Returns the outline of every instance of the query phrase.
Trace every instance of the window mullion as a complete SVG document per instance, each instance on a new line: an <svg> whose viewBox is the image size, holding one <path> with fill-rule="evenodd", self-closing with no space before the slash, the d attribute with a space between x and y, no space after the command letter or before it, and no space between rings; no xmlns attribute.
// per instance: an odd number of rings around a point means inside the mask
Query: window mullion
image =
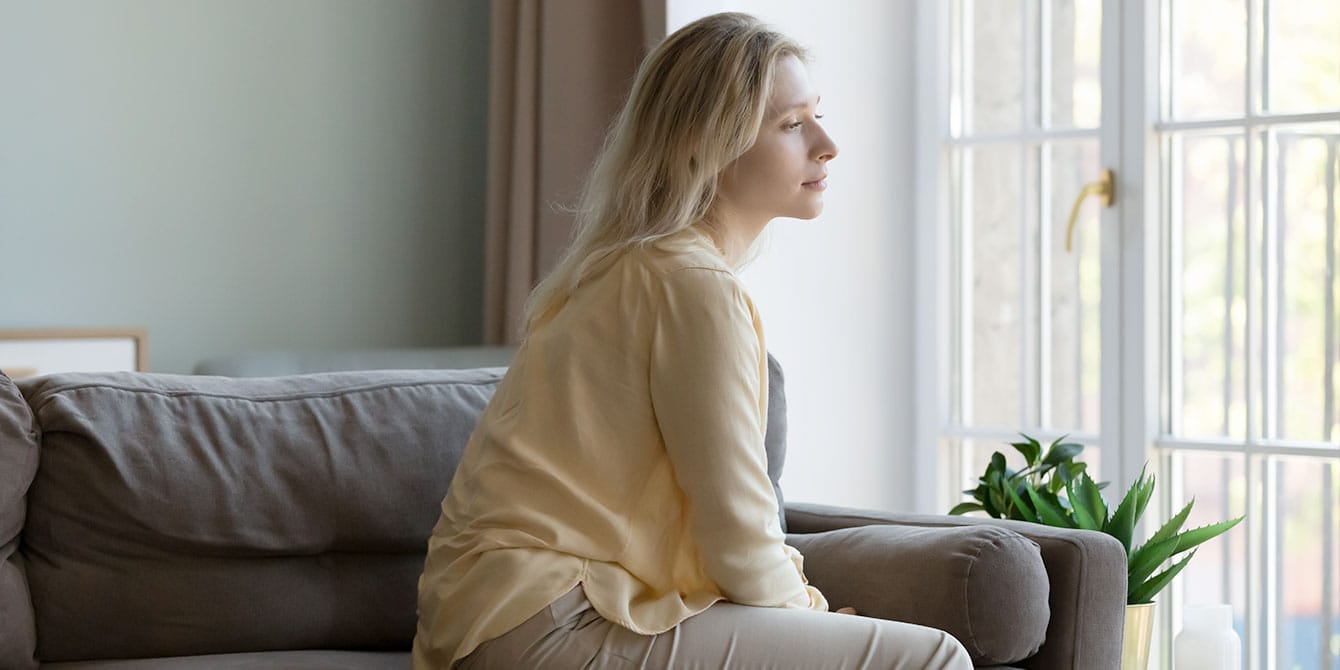
<svg viewBox="0 0 1340 670"><path fill-rule="evenodd" d="M1167 254L1167 300L1169 307L1167 313L1168 325L1166 329L1169 352L1168 361L1169 396L1167 430L1172 435L1180 435L1182 431L1182 416L1185 405L1183 352L1183 318L1185 306L1183 288L1184 240L1184 217L1182 192L1184 187L1184 180L1181 173L1170 167L1182 165L1182 152L1183 138L1182 134L1174 134L1166 139L1164 143L1167 152L1164 164L1167 175L1164 180L1167 201L1162 206L1165 211L1163 220L1168 222L1167 235L1169 246Z"/></svg>
<svg viewBox="0 0 1340 670"><path fill-rule="evenodd" d="M1244 374L1245 436L1248 443L1265 436L1258 423L1258 370L1264 371L1264 360L1257 355L1258 307L1256 284L1265 278L1258 275L1257 232L1258 149L1255 128L1251 118L1254 109L1254 93L1258 84L1257 59L1254 48L1258 26L1256 0L1246 0L1247 29L1245 63L1244 110L1248 118L1243 128L1245 181L1244 188L1244 295L1245 299ZM1248 488L1259 490L1261 498L1257 509L1263 513L1248 518L1249 541L1245 577L1247 581L1247 636L1245 653L1250 667L1260 669L1272 667L1275 646L1272 560L1270 550L1273 524L1267 512L1274 512L1274 489L1269 460L1248 456L1247 463L1259 466L1246 469Z"/></svg>
<svg viewBox="0 0 1340 670"><path fill-rule="evenodd" d="M1226 237L1224 311L1224 381L1222 413L1222 435L1227 436L1232 435L1233 378L1232 372L1234 360L1232 310L1235 295L1236 265L1235 232L1233 224L1239 190L1236 153L1237 137L1231 135L1224 137L1227 145L1228 182L1225 203L1225 233Z"/></svg>
<svg viewBox="0 0 1340 670"><path fill-rule="evenodd" d="M1018 212L1019 268L1019 313L1020 337L1019 344L1020 416L1018 422L1021 426L1038 425L1037 398L1038 394L1037 361L1037 323L1034 317L1035 275L1031 272L1037 255L1031 230L1032 226L1030 202L1037 189L1030 189L1030 177L1034 174L1029 159L1031 145L1021 142L1017 146L1020 192ZM1029 10L1042 0L1024 0L1019 19L1020 116L1019 127L1025 131L1034 131L1037 127L1035 120L1036 101L1035 96L1036 73L1033 66L1036 47L1035 27L1029 19L1035 13Z"/></svg>
<svg viewBox="0 0 1340 670"><path fill-rule="evenodd" d="M1324 295L1324 365L1323 380L1324 388L1323 419L1323 440L1335 440L1334 427L1335 305L1335 290L1336 261L1335 246L1337 163L1337 136L1327 139L1325 174L1326 194L1326 240L1325 257L1326 265ZM1336 527L1334 477L1336 466L1334 461L1323 466L1322 499L1323 529L1322 554L1322 611L1321 632L1322 640L1333 640L1336 633L1335 610L1335 557ZM1331 664L1331 646L1324 643L1321 647L1321 668Z"/></svg>

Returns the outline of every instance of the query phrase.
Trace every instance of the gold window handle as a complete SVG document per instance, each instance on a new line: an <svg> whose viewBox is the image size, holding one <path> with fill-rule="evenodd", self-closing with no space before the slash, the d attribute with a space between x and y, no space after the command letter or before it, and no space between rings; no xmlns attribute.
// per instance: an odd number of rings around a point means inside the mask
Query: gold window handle
<svg viewBox="0 0 1340 670"><path fill-rule="evenodd" d="M1091 195L1098 195L1100 203L1103 207L1113 206L1115 194L1115 185L1114 174L1111 169L1103 169L1099 180L1088 184L1083 187L1074 204L1068 220L1066 236L1066 251L1071 253L1073 233L1080 208L1084 200Z"/></svg>

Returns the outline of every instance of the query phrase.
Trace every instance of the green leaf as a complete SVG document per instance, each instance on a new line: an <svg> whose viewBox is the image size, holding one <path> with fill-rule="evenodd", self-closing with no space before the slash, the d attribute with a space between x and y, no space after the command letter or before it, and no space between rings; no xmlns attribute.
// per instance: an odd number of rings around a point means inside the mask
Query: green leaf
<svg viewBox="0 0 1340 670"><path fill-rule="evenodd" d="M1102 530L1107 518L1107 506L1098 489L1091 478L1081 470L1076 477L1066 486L1075 519L1080 528L1091 530Z"/></svg>
<svg viewBox="0 0 1340 670"><path fill-rule="evenodd" d="M1134 489L1130 489L1102 528L1104 532L1120 541L1129 557L1131 541L1135 524L1135 507L1133 499Z"/></svg>
<svg viewBox="0 0 1340 670"><path fill-rule="evenodd" d="M1038 492L1030 487L1027 491L1033 503L1038 515L1046 525L1064 528L1075 528L1076 526L1065 513L1062 507L1054 499L1048 500L1047 494Z"/></svg>
<svg viewBox="0 0 1340 670"><path fill-rule="evenodd" d="M997 451L992 454L987 470L987 474L989 475L994 472L999 473L1004 473L1007 469L1006 464L1006 460L1004 456L1001 452Z"/></svg>
<svg viewBox="0 0 1340 670"><path fill-rule="evenodd" d="M1072 463L1060 465L1056 468L1053 475L1053 479L1060 479L1063 485L1068 486L1074 479L1078 473L1083 471L1083 463L1076 464Z"/></svg>
<svg viewBox="0 0 1340 670"><path fill-rule="evenodd" d="M1188 516L1194 504L1194 498L1175 515L1166 522L1148 541L1150 544L1171 538L1175 536Z"/></svg>
<svg viewBox="0 0 1340 670"><path fill-rule="evenodd" d="M1197 546L1225 532L1242 521L1244 517L1240 517L1200 527L1183 532L1174 537L1179 541L1178 548L1174 553L1180 553Z"/></svg>
<svg viewBox="0 0 1340 670"><path fill-rule="evenodd" d="M1176 563L1170 568L1139 584L1132 584L1128 582L1128 605L1150 603L1155 595L1182 571L1196 552L1194 551L1180 561Z"/></svg>
<svg viewBox="0 0 1340 670"><path fill-rule="evenodd" d="M1155 485L1155 478L1153 474L1149 474L1147 480L1143 466L1141 474L1137 479L1136 484L1132 487L1139 490L1134 517L1138 521L1143 515L1151 498Z"/></svg>
<svg viewBox="0 0 1340 670"><path fill-rule="evenodd" d="M1051 465L1053 466L1069 462L1078 454L1082 451L1083 446L1076 443L1060 443L1064 436L1051 445L1042 461L1044 465Z"/></svg>
<svg viewBox="0 0 1340 670"><path fill-rule="evenodd" d="M1065 488L1066 480L1062 474L1068 471L1062 468L1059 468L1053 471L1053 475L1046 484L1046 490L1055 495Z"/></svg>
<svg viewBox="0 0 1340 670"><path fill-rule="evenodd" d="M1140 584L1174 554L1178 552L1178 540L1175 536L1155 542L1151 540L1132 552L1128 561L1128 584Z"/></svg>
<svg viewBox="0 0 1340 670"><path fill-rule="evenodd" d="M984 506L985 511L991 516L995 518L1006 518L1006 505L1005 496L1001 494L1000 490L994 488L989 491L988 499Z"/></svg>
<svg viewBox="0 0 1340 670"><path fill-rule="evenodd" d="M1014 488L1009 488L1008 493L1014 502L1014 509L1015 514L1010 517L1014 519L1026 521L1033 523L1042 523L1032 508L1026 502ZM1020 487L1032 493L1032 487L1025 483Z"/></svg>
<svg viewBox="0 0 1340 670"><path fill-rule="evenodd" d="M1021 435L1027 442L1015 442L1010 444L1024 456L1026 462L1030 467L1038 464L1041 451L1041 445L1037 440L1025 434L1021 433Z"/></svg>
<svg viewBox="0 0 1340 670"><path fill-rule="evenodd" d="M981 504L974 502L962 502L955 506L949 511L949 515L957 515L986 510Z"/></svg>
<svg viewBox="0 0 1340 670"><path fill-rule="evenodd" d="M1130 556L1131 542L1136 524L1144 508L1140 501L1142 497L1146 505L1153 486L1152 478L1147 483L1143 468L1142 473L1127 491L1103 528L1104 532L1119 540Z"/></svg>

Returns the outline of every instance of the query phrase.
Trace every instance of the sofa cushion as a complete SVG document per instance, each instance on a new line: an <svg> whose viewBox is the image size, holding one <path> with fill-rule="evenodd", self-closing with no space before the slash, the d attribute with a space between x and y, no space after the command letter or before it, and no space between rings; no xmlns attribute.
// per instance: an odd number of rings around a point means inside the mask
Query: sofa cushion
<svg viewBox="0 0 1340 670"><path fill-rule="evenodd" d="M787 530L784 501L780 484L785 459L787 444L786 404L783 373L780 364L769 352L767 358L769 377L769 390L767 414L767 425L765 431L765 446L768 472L778 504L780 526L783 533Z"/></svg>
<svg viewBox="0 0 1340 670"><path fill-rule="evenodd" d="M37 469L39 449L39 438L36 424L26 403L9 377L0 372L0 668L24 668L34 666L35 632L33 611L22 564L16 550L25 521L26 495Z"/></svg>
<svg viewBox="0 0 1340 670"><path fill-rule="evenodd" d="M28 518L20 551L26 560L38 631L37 652L42 661L152 657L286 649L408 649L414 636L416 592L426 545L463 447L504 370L498 369L336 373L249 379L127 373L76 373L36 378L19 384L43 431L40 465L29 493Z"/></svg>
<svg viewBox="0 0 1340 670"><path fill-rule="evenodd" d="M395 348L367 350L246 352L207 359L195 365L194 373L237 377L274 376L308 373L395 368L459 368L474 365L506 365L515 355L515 347L464 346L441 348ZM769 353L767 359L769 378L769 401L765 439L769 474L778 503L780 524L784 533L787 528L780 482L786 451L786 405L783 373L779 361Z"/></svg>
<svg viewBox="0 0 1340 670"><path fill-rule="evenodd" d="M1010 664L1033 656L1043 644L1049 619L1049 579L1037 544L1013 531L993 526L926 528L886 525L871 525L812 533L788 535L787 542L804 553L806 576L827 598L833 608L851 606L864 615L934 627L948 632L960 640L976 665Z"/></svg>

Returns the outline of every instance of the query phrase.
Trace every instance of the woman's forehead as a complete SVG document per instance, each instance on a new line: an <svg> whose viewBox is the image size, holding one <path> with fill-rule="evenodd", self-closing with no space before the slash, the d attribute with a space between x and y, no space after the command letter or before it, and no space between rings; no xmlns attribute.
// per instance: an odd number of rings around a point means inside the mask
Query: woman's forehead
<svg viewBox="0 0 1340 670"><path fill-rule="evenodd" d="M814 90L809 78L808 70L800 60L794 56L786 56L778 62L775 72L769 107L774 116L788 113L796 109L817 105L819 96Z"/></svg>

